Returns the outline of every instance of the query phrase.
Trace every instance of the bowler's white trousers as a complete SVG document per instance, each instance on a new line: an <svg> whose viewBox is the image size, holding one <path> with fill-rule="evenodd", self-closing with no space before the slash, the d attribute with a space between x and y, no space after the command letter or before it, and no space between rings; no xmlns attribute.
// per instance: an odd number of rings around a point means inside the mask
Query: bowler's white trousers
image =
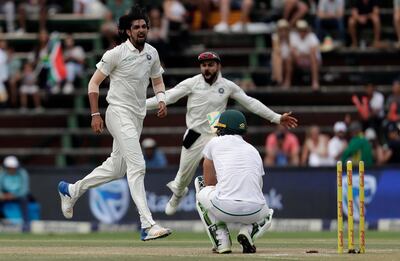
<svg viewBox="0 0 400 261"><path fill-rule="evenodd" d="M106 122L107 128L113 137L113 149L111 155L102 164L81 180L77 181L74 185L70 186L70 192L72 197L79 197L90 188L98 186L123 177L126 172L131 195L134 202L139 212L142 228L146 228L155 224L147 204L146 195L144 185L145 163L139 140L143 126L143 120L138 118L131 112L115 106L109 105L106 112Z"/></svg>
<svg viewBox="0 0 400 261"><path fill-rule="evenodd" d="M192 145L188 150L182 146L180 157L179 169L174 180L173 185L179 192L179 194L182 194L184 190L191 182L196 171L203 156L202 152L205 146L209 141L209 140L217 135L214 134L202 133L196 141Z"/></svg>

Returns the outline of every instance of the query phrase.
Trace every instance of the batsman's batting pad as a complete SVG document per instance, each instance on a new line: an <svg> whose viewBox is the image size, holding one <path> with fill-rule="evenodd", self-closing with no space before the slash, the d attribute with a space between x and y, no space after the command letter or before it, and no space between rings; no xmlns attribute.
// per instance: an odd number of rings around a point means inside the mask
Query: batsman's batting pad
<svg viewBox="0 0 400 261"><path fill-rule="evenodd" d="M204 209L200 202L196 201L196 208L198 212L202 222L205 227L207 234L210 239L213 246L213 248L217 248L218 244L217 245L216 233L212 234L211 231L214 228L210 228L214 226L216 231L216 224L213 224L209 218L207 210Z"/></svg>
<svg viewBox="0 0 400 261"><path fill-rule="evenodd" d="M273 209L270 209L270 211L266 218L257 223L253 223L253 229L251 235L251 236L254 242L254 239L259 238L271 227L272 221L272 217L274 212Z"/></svg>

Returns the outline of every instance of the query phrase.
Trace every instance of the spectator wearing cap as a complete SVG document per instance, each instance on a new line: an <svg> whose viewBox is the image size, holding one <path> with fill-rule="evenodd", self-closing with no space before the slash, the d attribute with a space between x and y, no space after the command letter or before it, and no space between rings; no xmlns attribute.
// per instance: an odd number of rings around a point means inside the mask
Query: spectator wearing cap
<svg viewBox="0 0 400 261"><path fill-rule="evenodd" d="M380 166L386 163L390 158L392 154L391 150L387 145L383 146L381 144L374 129L372 128L367 128L364 133L365 133L365 137L370 143L372 147L374 161L376 165Z"/></svg>
<svg viewBox="0 0 400 261"><path fill-rule="evenodd" d="M0 209L1 211L6 203L17 203L20 207L22 211L25 224L27 224L28 220L28 204L29 182L29 177L27 171L21 167L17 157L13 156L8 156L3 160L3 165L4 169L0 173Z"/></svg>
<svg viewBox="0 0 400 261"><path fill-rule="evenodd" d="M266 139L265 144L265 150L266 154L264 160L264 165L269 166L298 166L300 161L300 156L299 158L300 151L300 147L298 138L292 133L282 126L278 125L275 131L269 134Z"/></svg>
<svg viewBox="0 0 400 261"><path fill-rule="evenodd" d="M321 61L320 47L320 43L316 35L310 30L308 23L304 20L299 20L296 24L296 32L290 34L290 42L292 54L292 61L297 68L306 71L311 71L312 85L312 89L315 91L319 90L319 73Z"/></svg>
<svg viewBox="0 0 400 261"><path fill-rule="evenodd" d="M343 17L344 17L344 6L345 8L344 0L320 0L318 4L318 8L315 23L316 32L321 42L327 36L326 29L333 29L338 31L340 39L344 44L345 40L345 29Z"/></svg>
<svg viewBox="0 0 400 261"><path fill-rule="evenodd" d="M272 36L272 53L271 57L272 61L272 80L284 88L287 88L291 86L291 82L292 66L289 35L290 33L290 28L289 24L287 20L282 19L277 22L277 30Z"/></svg>
<svg viewBox="0 0 400 261"><path fill-rule="evenodd" d="M147 169L148 168L161 168L166 167L168 163L165 155L164 152L159 149L155 140L151 138L147 138L142 141L142 145L143 153Z"/></svg>
<svg viewBox="0 0 400 261"><path fill-rule="evenodd" d="M390 157L388 163L397 164L399 164L400 162L400 124L392 122L388 124L387 129L387 143L389 148L392 152Z"/></svg>
<svg viewBox="0 0 400 261"><path fill-rule="evenodd" d="M334 124L333 130L334 132L334 136L329 140L328 145L328 155L331 161L332 165L336 165L335 164L340 158L344 150L346 149L347 145L346 135L347 133L347 127L345 123L341 121L339 121Z"/></svg>
<svg viewBox="0 0 400 261"><path fill-rule="evenodd" d="M351 11L351 15L348 21L349 31L351 38L351 47L358 47L357 27L361 26L365 27L372 23L373 27L374 39L373 46L378 47L380 44L381 25L380 16L380 12L378 2L377 0L356 0L354 5L352 7Z"/></svg>
<svg viewBox="0 0 400 261"><path fill-rule="evenodd" d="M366 167L370 167L374 164L373 159L372 146L365 137L362 129L361 122L355 121L350 124L349 130L351 137L350 141L347 147L343 153L341 159L344 163L345 161L350 160L356 165L360 160L364 161Z"/></svg>

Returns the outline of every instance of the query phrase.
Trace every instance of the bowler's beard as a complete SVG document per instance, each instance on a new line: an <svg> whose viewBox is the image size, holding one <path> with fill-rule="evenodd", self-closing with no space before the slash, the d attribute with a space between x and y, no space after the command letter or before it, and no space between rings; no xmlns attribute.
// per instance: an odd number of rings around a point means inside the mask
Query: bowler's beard
<svg viewBox="0 0 400 261"><path fill-rule="evenodd" d="M218 72L213 73L205 72L204 74L203 72L203 77L208 84L211 85L215 82L218 75ZM207 75L211 75L211 77L207 78L206 79L206 75L209 76Z"/></svg>
<svg viewBox="0 0 400 261"><path fill-rule="evenodd" d="M129 37L130 42L139 50L143 50L147 37L139 39L134 40L132 37Z"/></svg>

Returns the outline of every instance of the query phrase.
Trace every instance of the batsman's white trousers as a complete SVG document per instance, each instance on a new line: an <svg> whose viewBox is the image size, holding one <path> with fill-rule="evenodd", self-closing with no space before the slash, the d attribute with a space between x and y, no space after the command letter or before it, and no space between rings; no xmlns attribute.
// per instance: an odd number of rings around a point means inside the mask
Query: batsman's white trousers
<svg viewBox="0 0 400 261"><path fill-rule="evenodd" d="M217 135L214 134L202 133L192 146L188 149L182 146L180 157L179 169L174 180L174 188L175 186L181 195L184 190L191 182L196 171L203 156L202 152L205 146L209 141L209 140ZM185 134L187 134L187 130Z"/></svg>
<svg viewBox="0 0 400 261"><path fill-rule="evenodd" d="M79 197L90 188L98 186L123 177L126 172L131 195L140 215L141 224L142 228L146 228L155 224L147 204L146 195L144 185L145 163L139 140L143 126L143 120L138 118L131 112L110 105L106 112L106 120L107 128L113 137L113 149L111 155L98 167L94 169L91 173L81 180L77 181L72 187L70 191L72 197Z"/></svg>
<svg viewBox="0 0 400 261"><path fill-rule="evenodd" d="M231 200L220 200L216 197L216 193L215 186L205 186L197 195L197 199L201 204L208 212L208 215L211 220L211 222L216 223L221 221L229 223L252 224L261 221L266 218L269 213L269 208L267 204L262 204L243 201Z"/></svg>

